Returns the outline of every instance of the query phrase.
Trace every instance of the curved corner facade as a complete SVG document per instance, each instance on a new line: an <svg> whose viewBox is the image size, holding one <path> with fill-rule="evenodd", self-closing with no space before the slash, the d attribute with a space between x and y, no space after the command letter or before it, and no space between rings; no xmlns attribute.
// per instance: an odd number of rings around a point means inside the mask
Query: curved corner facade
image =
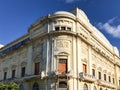
<svg viewBox="0 0 120 90"><path fill-rule="evenodd" d="M4 83L9 82L17 82L20 86L20 90L120 90L120 61L119 52L117 48L112 46L102 33L93 26L90 23L87 17L83 11L78 8L70 12L62 11L54 12L56 13L52 14L44 17L39 20L29 27L28 34L27 34L5 46L0 49L0 81Z"/></svg>

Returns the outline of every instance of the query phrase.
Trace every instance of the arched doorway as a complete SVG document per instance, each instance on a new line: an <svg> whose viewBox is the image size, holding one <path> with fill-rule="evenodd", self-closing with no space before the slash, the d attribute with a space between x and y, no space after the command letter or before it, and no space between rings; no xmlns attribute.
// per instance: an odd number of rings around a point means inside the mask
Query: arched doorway
<svg viewBox="0 0 120 90"><path fill-rule="evenodd" d="M95 87L94 85L93 90L97 90L96 85Z"/></svg>
<svg viewBox="0 0 120 90"><path fill-rule="evenodd" d="M88 88L87 84L84 84L83 90L88 90Z"/></svg>
<svg viewBox="0 0 120 90"><path fill-rule="evenodd" d="M102 88L99 89L102 90Z"/></svg>
<svg viewBox="0 0 120 90"><path fill-rule="evenodd" d="M24 88L23 84L20 84L20 90L24 90Z"/></svg>
<svg viewBox="0 0 120 90"><path fill-rule="evenodd" d="M33 89L31 90L39 90L39 86L38 83L35 82L33 86Z"/></svg>
<svg viewBox="0 0 120 90"><path fill-rule="evenodd" d="M63 81L59 82L59 88L67 88L67 83Z"/></svg>

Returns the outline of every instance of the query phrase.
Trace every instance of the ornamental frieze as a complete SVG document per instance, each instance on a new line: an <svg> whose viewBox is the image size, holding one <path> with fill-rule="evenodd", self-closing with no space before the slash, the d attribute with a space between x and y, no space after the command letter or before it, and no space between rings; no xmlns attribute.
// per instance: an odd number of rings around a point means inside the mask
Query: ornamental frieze
<svg viewBox="0 0 120 90"><path fill-rule="evenodd" d="M54 21L54 24L57 25L68 25L72 26L73 22L69 21L70 20L66 20L62 19L64 20L58 20Z"/></svg>
<svg viewBox="0 0 120 90"><path fill-rule="evenodd" d="M56 48L59 49L59 48L66 49L70 49L70 40L66 40L62 39L61 40L57 40L56 43Z"/></svg>

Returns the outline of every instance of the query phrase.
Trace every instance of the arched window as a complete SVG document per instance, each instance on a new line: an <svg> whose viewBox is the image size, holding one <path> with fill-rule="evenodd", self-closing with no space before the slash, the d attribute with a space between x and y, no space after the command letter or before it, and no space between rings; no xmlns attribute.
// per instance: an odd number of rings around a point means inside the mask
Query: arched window
<svg viewBox="0 0 120 90"><path fill-rule="evenodd" d="M95 87L94 85L93 90L97 90L96 85Z"/></svg>
<svg viewBox="0 0 120 90"><path fill-rule="evenodd" d="M59 88L67 88L67 83L63 81L59 82Z"/></svg>
<svg viewBox="0 0 120 90"><path fill-rule="evenodd" d="M87 84L84 84L83 90L88 90L88 88Z"/></svg>
<svg viewBox="0 0 120 90"><path fill-rule="evenodd" d="M102 88L99 89L102 90Z"/></svg>
<svg viewBox="0 0 120 90"><path fill-rule="evenodd" d="M39 90L39 86L38 83L34 83L33 88L33 90Z"/></svg>
<svg viewBox="0 0 120 90"><path fill-rule="evenodd" d="M24 88L23 84L20 84L20 90L24 90Z"/></svg>

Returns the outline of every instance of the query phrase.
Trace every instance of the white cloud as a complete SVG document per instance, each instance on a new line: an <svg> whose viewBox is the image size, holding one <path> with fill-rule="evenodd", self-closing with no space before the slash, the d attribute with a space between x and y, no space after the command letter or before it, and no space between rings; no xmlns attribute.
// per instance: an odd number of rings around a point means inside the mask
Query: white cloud
<svg viewBox="0 0 120 90"><path fill-rule="evenodd" d="M120 23L116 25L115 24L117 20L118 22L118 17L115 17L109 20L107 21L109 22L103 23L98 23L98 28L104 30L108 33L114 37L119 38L120 38Z"/></svg>
<svg viewBox="0 0 120 90"><path fill-rule="evenodd" d="M4 47L2 46L4 45L0 44L0 48Z"/></svg>

